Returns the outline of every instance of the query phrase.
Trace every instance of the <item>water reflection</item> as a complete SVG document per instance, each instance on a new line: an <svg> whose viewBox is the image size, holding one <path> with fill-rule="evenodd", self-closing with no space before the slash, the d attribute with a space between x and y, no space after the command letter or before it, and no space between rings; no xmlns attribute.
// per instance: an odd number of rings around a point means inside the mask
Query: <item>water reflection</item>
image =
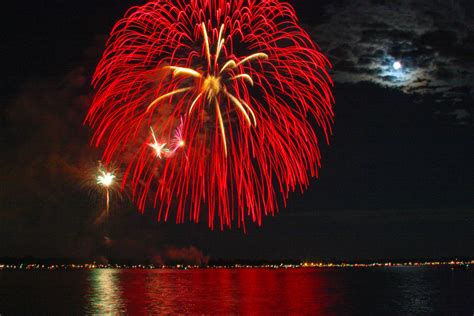
<svg viewBox="0 0 474 316"><path fill-rule="evenodd" d="M272 310L278 313L297 313L303 310L322 311L327 307L335 304L340 296L333 296L329 299L327 291L329 287L323 275L309 277L304 270L291 270L278 272L274 270L260 269L229 270L225 269L179 271L175 270L99 270L91 271L90 313L99 314L122 313L133 314L258 314L267 313Z"/></svg>
<svg viewBox="0 0 474 316"><path fill-rule="evenodd" d="M90 307L87 309L95 314L108 314L125 312L122 298L123 292L120 285L118 283L118 279L122 272L120 270L105 269L101 270L91 270L89 279L91 290L88 296Z"/></svg>
<svg viewBox="0 0 474 316"><path fill-rule="evenodd" d="M398 290L400 294L400 312L408 313L412 310L416 310L424 314L432 314L436 311L432 309L436 306L436 302L431 302L436 293L435 292L438 287L438 280L431 277L429 273L421 273L422 270L430 270L422 267L413 269L404 267L400 267L395 270L396 276L394 276L400 280Z"/></svg>
<svg viewBox="0 0 474 316"><path fill-rule="evenodd" d="M90 314L190 314L194 315L259 314L378 314L382 315L395 313L406 314L430 314L442 311L451 314L463 309L469 309L469 296L465 294L472 292L469 276L472 281L472 270L451 271L444 269L390 269L294 269L282 270L260 269L157 270L91 270L88 279L88 291L85 295L87 303L85 313Z"/></svg>

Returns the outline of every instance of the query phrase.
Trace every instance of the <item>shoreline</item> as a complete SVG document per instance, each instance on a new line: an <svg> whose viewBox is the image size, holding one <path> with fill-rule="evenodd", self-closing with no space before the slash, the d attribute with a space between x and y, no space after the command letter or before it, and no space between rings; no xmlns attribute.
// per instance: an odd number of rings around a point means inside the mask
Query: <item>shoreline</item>
<svg viewBox="0 0 474 316"><path fill-rule="evenodd" d="M244 264L214 265L187 265L181 264L173 265L135 264L137 265L119 264L102 264L94 262L85 264L35 264L31 263L17 264L0 264L0 271L7 270L18 270L22 271L35 270L85 270L106 269L129 270L179 270L200 269L204 270L209 269L313 269L336 268L376 268L399 267L464 267L468 268L474 264L474 260L464 261L453 260L449 261L436 261L416 262L412 261L406 262L382 262L360 263L346 263L342 262L338 263L324 262L303 262L299 264L287 264L283 263L277 264L262 264L258 265Z"/></svg>

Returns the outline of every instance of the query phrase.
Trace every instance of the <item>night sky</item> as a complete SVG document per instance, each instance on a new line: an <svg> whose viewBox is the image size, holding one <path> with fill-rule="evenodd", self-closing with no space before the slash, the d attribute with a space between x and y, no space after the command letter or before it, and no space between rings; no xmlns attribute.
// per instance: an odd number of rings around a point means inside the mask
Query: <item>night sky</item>
<svg viewBox="0 0 474 316"><path fill-rule="evenodd" d="M200 262L208 258L241 259L353 260L415 258L474 257L474 4L471 0L423 1L387 0L291 1L305 28L333 64L336 121L330 145L323 145L323 163L319 179L314 179L306 194L291 194L287 209L282 208L277 216L264 219L263 227L251 227L245 236L239 229L210 231L205 224L156 223L154 209L147 209L144 215L140 215L125 191L120 199L113 195L110 218L105 223L97 220L105 198L90 185L91 175L101 154L89 146L91 130L82 124L92 96L91 75L101 55L107 36L116 20L122 17L128 7L145 1L45 1L17 2L3 11L9 18L2 32L2 50L1 121L0 257L77 257L100 259L126 258L161 261L183 258ZM398 61L402 66L397 70L393 64Z"/></svg>

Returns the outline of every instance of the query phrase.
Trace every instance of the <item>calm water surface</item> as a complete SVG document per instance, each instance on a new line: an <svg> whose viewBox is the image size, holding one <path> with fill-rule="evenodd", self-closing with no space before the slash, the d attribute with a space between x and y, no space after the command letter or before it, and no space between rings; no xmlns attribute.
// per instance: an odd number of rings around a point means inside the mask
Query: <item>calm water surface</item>
<svg viewBox="0 0 474 316"><path fill-rule="evenodd" d="M0 271L0 315L35 314L130 314L134 315L151 314L211 314L215 315L234 314L252 314L365 315L474 315L474 268L437 268L381 268L359 269L226 269L180 270L89 270L67 271Z"/></svg>

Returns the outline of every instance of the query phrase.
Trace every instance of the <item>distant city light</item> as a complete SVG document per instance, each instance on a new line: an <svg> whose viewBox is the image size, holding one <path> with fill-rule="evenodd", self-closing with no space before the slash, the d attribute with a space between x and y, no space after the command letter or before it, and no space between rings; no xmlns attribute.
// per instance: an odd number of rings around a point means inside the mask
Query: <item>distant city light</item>
<svg viewBox="0 0 474 316"><path fill-rule="evenodd" d="M0 270L31 270L36 269L40 270L75 269L186 269L212 268L216 269L223 268L232 268L236 269L243 268L270 268L274 269L303 268L366 268L389 267L418 267L422 266L431 267L441 266L460 267L464 267L468 268L474 264L474 260L466 261L456 259L448 261L426 261L418 262L414 261L404 262L378 262L356 263L332 262L315 262L287 263L249 264L245 264L203 265L184 265L180 264L174 265L132 264L102 264L94 262L92 263L72 263L66 264L62 263L50 264L49 265L28 263L20 264L10 264L0 263ZM105 280L100 280L100 282L105 282L108 287L108 278Z"/></svg>
<svg viewBox="0 0 474 316"><path fill-rule="evenodd" d="M398 70L402 68L402 64L398 61L395 61L393 64L393 68L396 70Z"/></svg>

